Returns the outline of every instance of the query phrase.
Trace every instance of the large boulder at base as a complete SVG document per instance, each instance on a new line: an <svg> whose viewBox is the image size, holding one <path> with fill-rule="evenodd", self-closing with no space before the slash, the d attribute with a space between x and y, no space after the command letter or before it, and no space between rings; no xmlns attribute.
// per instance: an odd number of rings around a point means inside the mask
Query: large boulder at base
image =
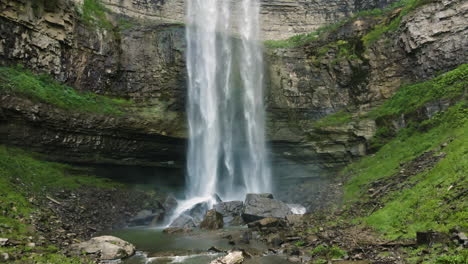
<svg viewBox="0 0 468 264"><path fill-rule="evenodd" d="M87 241L72 245L71 248L79 254L85 253L88 254L93 254L97 255L100 260L117 260L129 257L135 254L135 247L131 244L119 238L112 236L101 236L99 237L95 237Z"/></svg>
<svg viewBox="0 0 468 264"><path fill-rule="evenodd" d="M223 257L221 257L211 262L210 264L239 264L243 263L244 259L243 252L239 251L235 251L231 252L227 255Z"/></svg>
<svg viewBox="0 0 468 264"><path fill-rule="evenodd" d="M284 218L288 215L292 214L291 210L288 205L280 201L268 197L274 197L270 194L247 194L245 201L244 208L242 213L242 217L245 222L248 223L262 219L268 217L280 218Z"/></svg>
<svg viewBox="0 0 468 264"><path fill-rule="evenodd" d="M196 227L196 223L194 221L192 217L186 214L182 214L176 218L170 225L170 227L186 228L187 229L195 228Z"/></svg>
<svg viewBox="0 0 468 264"><path fill-rule="evenodd" d="M222 202L214 205L213 209L220 213L223 217L224 224L229 225L242 225L241 217L243 208L243 202L241 201L230 201L228 202Z"/></svg>
<svg viewBox="0 0 468 264"><path fill-rule="evenodd" d="M223 220L223 216L218 212L214 209L207 211L207 212L204 219L200 224L200 228L203 229L211 230L215 230L223 228L223 224L224 224Z"/></svg>

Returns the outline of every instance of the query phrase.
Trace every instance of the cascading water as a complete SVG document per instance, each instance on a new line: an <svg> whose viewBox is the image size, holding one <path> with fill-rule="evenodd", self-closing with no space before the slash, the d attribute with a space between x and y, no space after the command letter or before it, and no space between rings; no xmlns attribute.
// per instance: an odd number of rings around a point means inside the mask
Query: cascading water
<svg viewBox="0 0 468 264"><path fill-rule="evenodd" d="M271 192L272 186L266 151L264 128L263 79L263 58L259 35L259 4L257 0L189 0L187 4L187 33L188 107L189 139L186 200L180 203L175 215L202 201L214 202L213 197L216 193L224 200L243 200L247 192Z"/></svg>

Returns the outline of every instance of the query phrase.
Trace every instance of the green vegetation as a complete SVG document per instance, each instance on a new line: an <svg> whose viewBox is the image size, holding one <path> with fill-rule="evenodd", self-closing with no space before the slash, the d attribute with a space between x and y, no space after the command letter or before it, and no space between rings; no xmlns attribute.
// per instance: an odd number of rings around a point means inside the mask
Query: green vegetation
<svg viewBox="0 0 468 264"><path fill-rule="evenodd" d="M363 37L363 41L367 47L379 39L384 33L396 30L399 26L402 18L416 8L423 5L435 1L433 0L401 0L383 9L379 9L367 10L356 13L351 17L340 21L334 24L326 25L311 33L301 34L296 35L284 40L268 40L264 42L265 46L269 48L290 48L303 46L308 43L322 38L326 34L335 31L344 25L358 18L367 17L379 17L383 18L388 16L390 13L398 8L402 8L401 12L390 23L384 22L376 26L373 30Z"/></svg>
<svg viewBox="0 0 468 264"><path fill-rule="evenodd" d="M333 126L337 126L341 125L346 124L352 121L352 114L349 112L343 110L336 113L327 116L318 120L313 123L313 127L317 128Z"/></svg>
<svg viewBox="0 0 468 264"><path fill-rule="evenodd" d="M468 249L452 248L448 248L442 244L435 244L430 247L426 246L421 246L415 249L411 248L405 249L405 253L409 256L405 260L410 264L416 264L420 263L431 264L464 264L468 263Z"/></svg>
<svg viewBox="0 0 468 264"><path fill-rule="evenodd" d="M4 91L27 97L41 102L46 103L68 110L118 115L123 114L123 107L131 103L127 100L111 98L91 93L79 92L68 86L59 83L47 75L36 75L25 69L20 67L0 67L0 92Z"/></svg>
<svg viewBox="0 0 468 264"><path fill-rule="evenodd" d="M338 247L334 246L330 247L321 245L315 248L309 252L312 256L319 256L327 258L328 260L335 259L339 259L344 258L347 254L347 252L343 250Z"/></svg>
<svg viewBox="0 0 468 264"><path fill-rule="evenodd" d="M326 33L335 31L340 27L344 25L348 20L344 20L337 23L321 27L315 31L310 33L304 34L300 34L296 35L284 40L268 40L264 42L264 45L269 48L289 48L302 46L310 42L314 41L318 39Z"/></svg>
<svg viewBox="0 0 468 264"><path fill-rule="evenodd" d="M56 189L62 189L69 190L77 188L81 186L96 186L104 188L117 187L118 185L103 179L85 175L77 175L72 172L73 168L67 165L51 162L42 161L36 158L37 154L26 152L16 148L12 148L0 145L0 220L2 233L10 239L23 240L30 236L34 235L34 231L29 224L29 216L37 210L33 203L34 199L28 199L28 197L34 197L43 196L50 191ZM57 252L57 248L53 246L43 248L37 247L33 250L30 248L17 246L12 248L1 248L0 252L9 252L14 251L31 252L27 259L21 260L20 263L82 263L81 260L73 258L67 258ZM41 250L41 254L36 253Z"/></svg>
<svg viewBox="0 0 468 264"><path fill-rule="evenodd" d="M384 33L396 31L399 27L401 23L402 18L412 11L421 6L435 1L433 0L403 0L392 6L394 10L395 7L403 8L395 18L393 18L388 24L386 21L376 26L372 31L365 35L362 39L366 47L371 45L381 38Z"/></svg>
<svg viewBox="0 0 468 264"><path fill-rule="evenodd" d="M370 183L380 179L390 177L400 170L400 164L410 161L427 151L434 150L443 143L450 143L442 150L447 154L433 169L421 173L407 180L411 186L389 194L384 197L384 206L367 217L362 218L361 220L392 239L401 238L414 238L417 231L433 230L446 232L453 227L468 228L468 202L460 197L459 193L463 193L463 187L468 185L466 174L468 170L468 143L466 139L466 131L468 131L468 104L465 99L444 112L438 113L430 119L420 122L413 122L385 142L377 153L347 167L343 173L352 175L346 186L345 201L367 200L366 192ZM387 119L405 113L410 113L420 108L425 104L434 100L459 98L465 93L468 86L468 65L463 65L454 70L429 81L403 87L390 99L370 113L367 117L378 119ZM387 127L379 128L378 134L387 136L391 134Z"/></svg>
<svg viewBox="0 0 468 264"><path fill-rule="evenodd" d="M459 97L463 95L468 87L468 64L464 64L453 70L428 81L411 85L404 86L399 89L397 93L388 100L380 107L371 112L368 116L374 119L391 116L396 116L402 114L413 112L429 102L441 99L451 99Z"/></svg>
<svg viewBox="0 0 468 264"><path fill-rule="evenodd" d="M108 20L106 16L107 8L102 4L100 0L84 0L82 10L82 19L87 25L109 30L113 29L112 23Z"/></svg>
<svg viewBox="0 0 468 264"><path fill-rule="evenodd" d="M296 245L294 246L301 247L305 245L305 242L303 241L298 241L294 243Z"/></svg>

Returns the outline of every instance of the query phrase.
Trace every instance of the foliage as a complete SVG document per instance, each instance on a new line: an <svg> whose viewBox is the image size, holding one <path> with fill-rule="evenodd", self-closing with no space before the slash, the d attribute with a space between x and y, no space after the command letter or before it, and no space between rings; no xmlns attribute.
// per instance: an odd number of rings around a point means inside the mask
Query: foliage
<svg viewBox="0 0 468 264"><path fill-rule="evenodd" d="M82 10L82 19L87 25L92 26L96 26L103 29L110 30L113 28L112 23L107 19L106 15L107 9L101 2L101 0L84 0Z"/></svg>
<svg viewBox="0 0 468 264"><path fill-rule="evenodd" d="M352 121L352 115L351 113L344 110L343 110L336 113L332 114L320 119L313 123L313 126L317 128L333 126L337 126L342 125L348 123Z"/></svg>
<svg viewBox="0 0 468 264"><path fill-rule="evenodd" d="M315 31L310 33L296 35L284 40L266 40L264 43L267 48L291 48L303 46L308 43L321 38L326 34L334 31L346 24L358 18L367 17L374 17L387 16L393 11L398 8L403 8L399 15L388 24L385 22L376 26L373 30L363 37L364 42L367 46L378 40L384 33L396 30L400 24L402 17L406 15L411 11L424 4L431 2L435 0L400 0L383 9L374 9L361 11L346 19L339 21L339 22L321 27Z"/></svg>
<svg viewBox="0 0 468 264"><path fill-rule="evenodd" d="M320 245L315 248L309 252L312 256L318 256L325 257L328 259L337 259L344 258L347 254L347 252L335 246L332 247Z"/></svg>
<svg viewBox="0 0 468 264"><path fill-rule="evenodd" d="M463 64L454 70L428 81L411 85L404 86L399 89L397 93L388 100L380 107L370 113L370 117L375 119L376 118L387 116L393 116L412 112L423 106L425 104L432 101L442 99L451 99L463 95L468 87L468 64Z"/></svg>
<svg viewBox="0 0 468 264"><path fill-rule="evenodd" d="M410 264L424 263L429 264L466 264L468 260L468 249L463 248L463 249L451 247L447 247L446 245L442 244L435 244L430 247L425 245L414 248L407 248L404 250L407 256L405 260Z"/></svg>
<svg viewBox="0 0 468 264"><path fill-rule="evenodd" d="M403 0L398 2L394 5L392 5L393 9L396 7L401 7L402 9L396 17L389 22L385 21L385 22L378 25L371 31L362 38L363 42L364 42L365 46L370 46L382 37L382 35L388 32L392 32L398 29L401 23L402 18L412 11L421 6L430 3L435 0Z"/></svg>
<svg viewBox="0 0 468 264"><path fill-rule="evenodd" d="M70 166L57 163L43 161L37 158L38 155L34 153L29 153L19 149L0 145L0 232L6 230L4 234L10 239L16 239L21 240L33 235L34 231L29 225L26 219L38 209L36 207L28 197L34 197L43 196L51 190L58 188L68 190L74 189L83 186L95 186L103 188L117 187L120 185L107 181L107 180L86 175L77 175L71 171L75 169ZM10 248L1 248L0 252L18 251L31 253L28 257L19 261L18 263L67 263L72 264L79 263L83 263L80 259L68 258L57 252L57 248L53 246L44 247L44 248L37 247L33 250L30 248L17 246ZM35 254L39 251L43 251L41 254Z"/></svg>
<svg viewBox="0 0 468 264"><path fill-rule="evenodd" d="M127 100L112 98L91 93L79 92L68 86L61 84L54 80L48 75L36 75L25 69L20 66L15 67L0 67L0 92L4 91L28 97L35 100L53 105L64 109L76 111L118 115L123 113L122 107L131 104Z"/></svg>

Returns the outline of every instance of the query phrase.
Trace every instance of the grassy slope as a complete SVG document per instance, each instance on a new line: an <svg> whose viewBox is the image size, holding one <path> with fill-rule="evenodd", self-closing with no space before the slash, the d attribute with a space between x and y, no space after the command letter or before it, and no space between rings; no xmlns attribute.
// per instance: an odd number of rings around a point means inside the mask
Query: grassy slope
<svg viewBox="0 0 468 264"><path fill-rule="evenodd" d="M2 237L6 237L14 240L23 240L30 236L34 235L34 231L30 227L28 223L28 217L37 210L36 206L31 203L28 197L34 197L45 195L47 191L56 188L66 189L70 190L82 186L116 187L117 185L106 180L84 175L73 175L69 172L71 167L62 164L42 161L36 158L37 154L27 152L14 148L7 147L0 145L0 230L2 230ZM25 246L20 246L12 248L0 248L0 252L10 252L13 250L32 253L20 263L82 263L81 260L74 258L67 258L58 253L58 249L52 246L29 248Z"/></svg>
<svg viewBox="0 0 468 264"><path fill-rule="evenodd" d="M468 103L463 98L459 103L423 122L410 124L384 143L376 153L348 166L343 173L350 176L345 186L345 199L352 208L353 202L370 199L367 193L370 184L377 180L390 177L400 170L400 164L410 161L427 151L436 150L443 142L449 145L435 153L445 152L446 156L431 169L407 180L413 183L411 187L386 194L384 198L384 206L369 215L354 220L373 227L389 239L408 238L415 238L416 232L431 230L445 232L454 227L466 231L468 230L468 202L463 194L467 192L468 180ZM390 119L403 113L410 113L421 107L426 103L444 98L461 98L468 87L468 65L463 65L454 70L430 81L403 87L387 102L367 115L367 118L377 118ZM436 246L430 249L431 254L422 256L417 255L421 248L407 252L412 256L408 261L414 263L460 263L468 262L468 251L452 249L444 253L443 246ZM327 123L339 124L349 122L349 118L344 118L341 112L334 117L329 117Z"/></svg>
<svg viewBox="0 0 468 264"><path fill-rule="evenodd" d="M70 87L57 82L47 75L36 75L20 67L0 67L0 93L2 91L29 97L34 100L53 105L63 109L85 112L118 115L123 113L122 107L130 104L130 102L122 99L111 98L90 93L79 92Z"/></svg>

